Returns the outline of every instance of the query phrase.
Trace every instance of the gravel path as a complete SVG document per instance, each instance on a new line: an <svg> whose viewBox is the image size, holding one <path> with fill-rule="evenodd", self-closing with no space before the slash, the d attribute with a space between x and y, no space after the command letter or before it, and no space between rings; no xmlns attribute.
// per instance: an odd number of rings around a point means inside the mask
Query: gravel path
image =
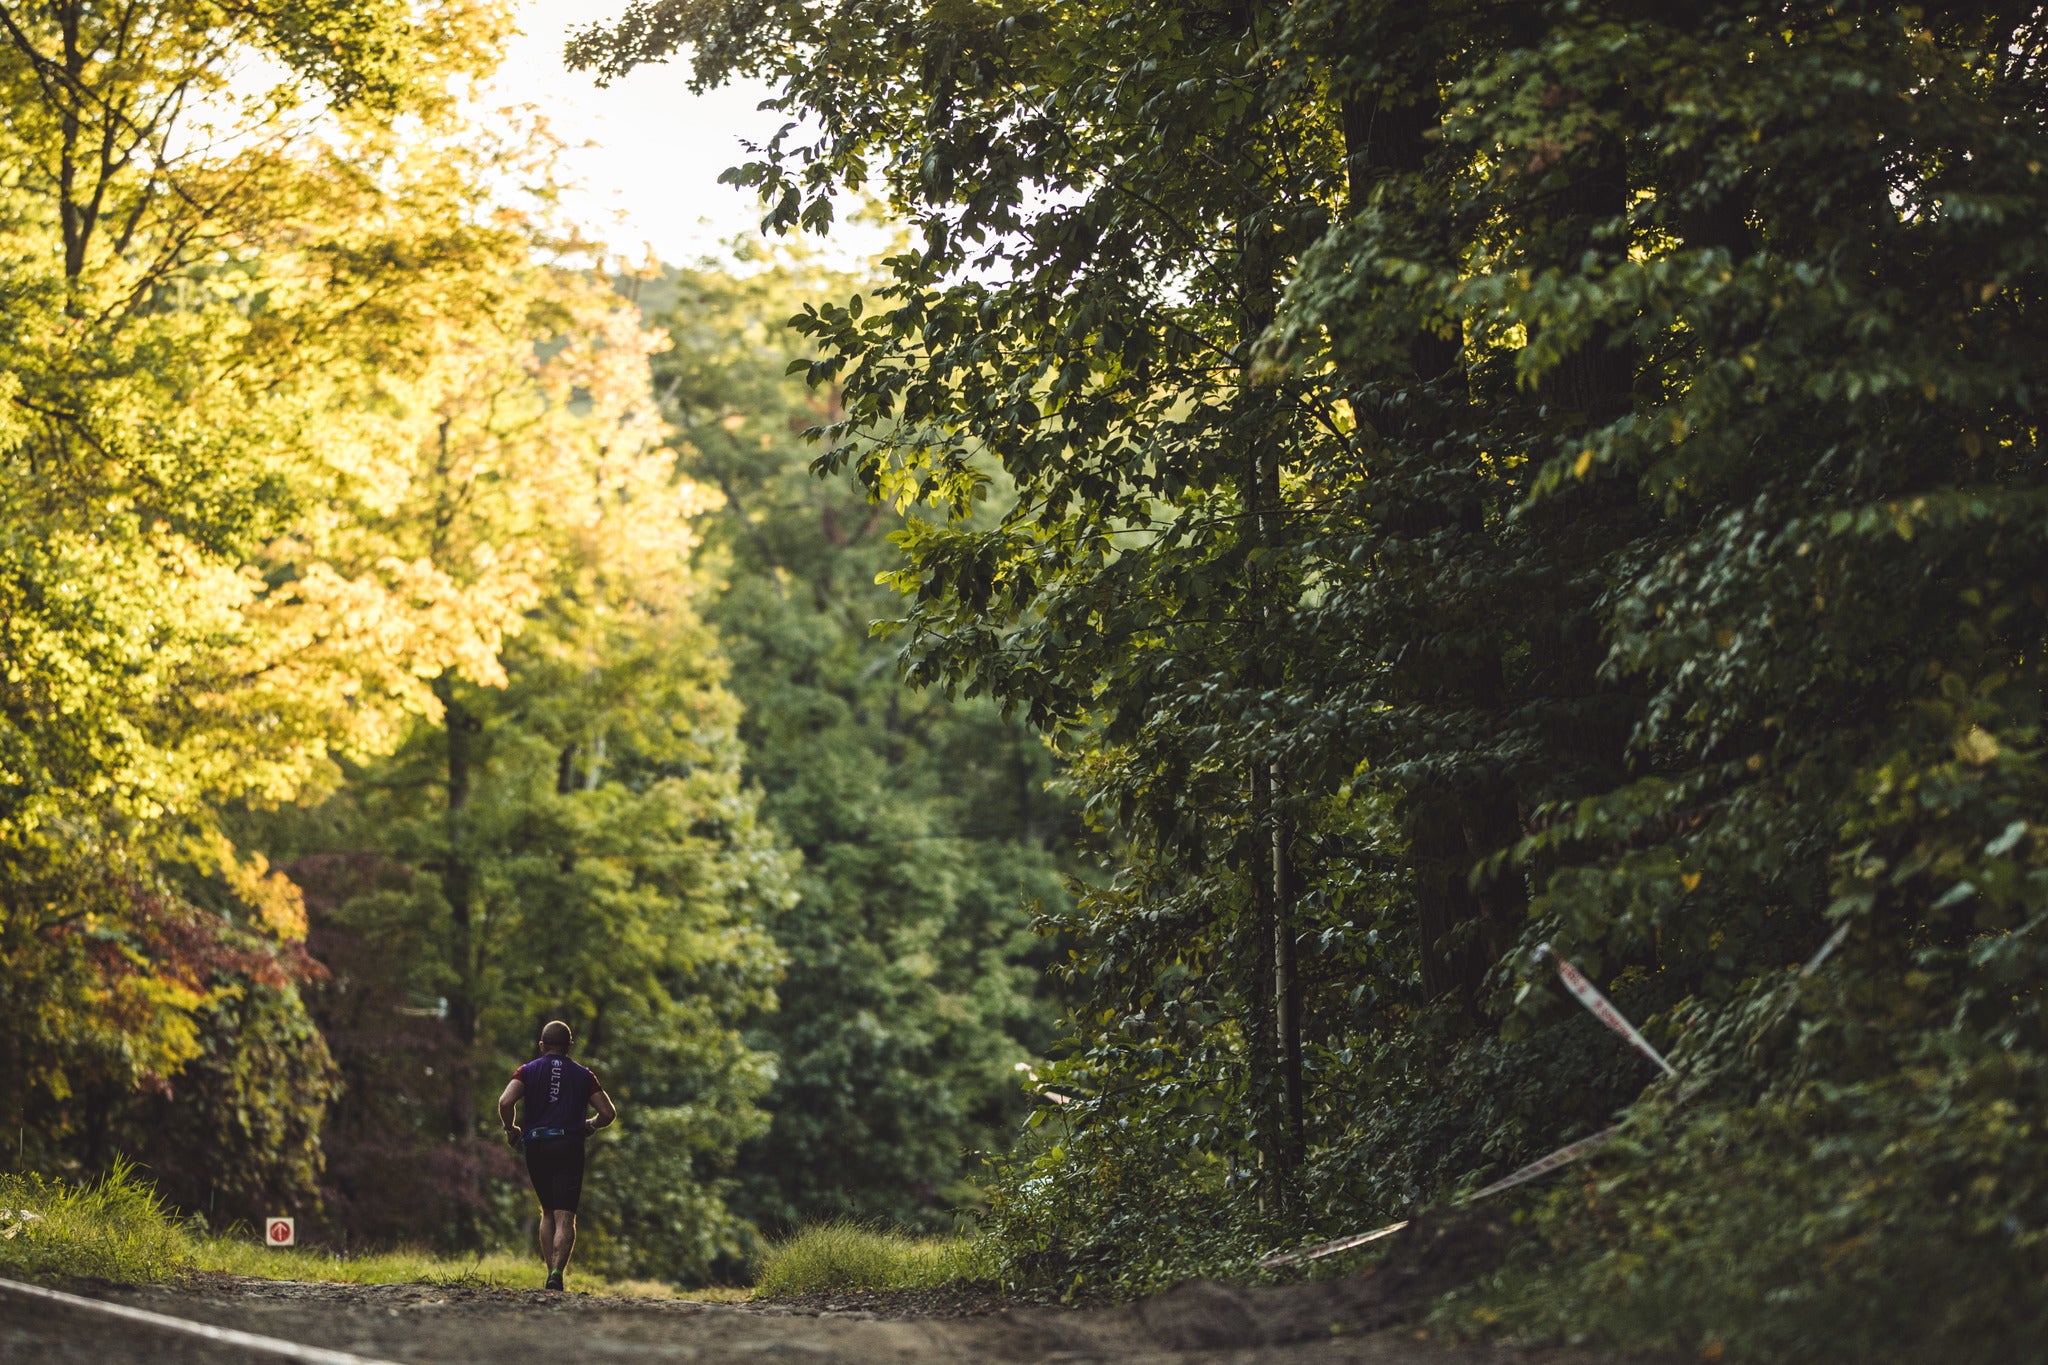
<svg viewBox="0 0 2048 1365"><path fill-rule="evenodd" d="M1198 1283L1128 1308L1084 1311L1018 1307L945 1314L893 1312L888 1302L852 1309L769 1303L724 1305L437 1285L360 1286L197 1276L171 1287L69 1286L75 1292L212 1324L411 1365L490 1365L541 1358L634 1364L799 1361L822 1365L881 1365L928 1361L1230 1362L1234 1365L1625 1365L1576 1353L1440 1346L1408 1328L1346 1329L1357 1304L1320 1286L1253 1292ZM0 1360L70 1365L255 1365L275 1359L89 1313L0 1294Z"/></svg>

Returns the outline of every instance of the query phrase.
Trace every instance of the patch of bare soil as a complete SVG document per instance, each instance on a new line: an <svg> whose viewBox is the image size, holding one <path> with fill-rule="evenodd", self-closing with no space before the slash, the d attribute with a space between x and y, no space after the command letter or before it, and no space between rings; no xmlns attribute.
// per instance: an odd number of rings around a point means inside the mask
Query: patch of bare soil
<svg viewBox="0 0 2048 1365"><path fill-rule="evenodd" d="M997 1283L964 1282L933 1288L897 1290L850 1290L783 1296L742 1305L756 1311L811 1314L854 1313L869 1315L879 1319L988 1317L1018 1308L1047 1305L1048 1301L1005 1293Z"/></svg>

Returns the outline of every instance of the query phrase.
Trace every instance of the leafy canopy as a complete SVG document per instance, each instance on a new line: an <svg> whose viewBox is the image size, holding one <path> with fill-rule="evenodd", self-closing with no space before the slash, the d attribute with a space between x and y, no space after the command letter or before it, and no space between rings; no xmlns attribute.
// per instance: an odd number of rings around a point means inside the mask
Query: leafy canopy
<svg viewBox="0 0 2048 1365"><path fill-rule="evenodd" d="M1649 1080L1563 1000L1530 950L1548 940L1592 972L1709 1091L1678 1115L1656 1091L1636 1105L1612 1207L1560 1196L1544 1215L1561 1254L1526 1302L1552 1302L1663 1347L1943 1353L2037 1340L2045 1166L2036 1113L2044 1072L2037 761L2043 620L2036 404L2043 30L2030 6L1504 4L659 3L582 36L571 57L612 72L689 47L698 82L765 76L797 123L736 176L762 190L771 228L824 228L834 186L875 183L919 232L882 291L806 314L812 380L844 389L821 466L948 515L905 527L904 630L913 677L985 690L1056 736L1120 853L1118 886L1083 902L1065 1133L1016 1177L1003 1234L1047 1264L1151 1284L1329 1218L1331 1232L1401 1215L1603 1123ZM1714 1209L1704 1151L1744 1151L1736 1182L1771 1193L1760 1210L1666 1220L1688 1200ZM1852 1313L1862 1283L1939 1283L1942 1308ZM1787 972L1841 924L1847 945L1796 995ZM1797 1247L1809 1289L1757 1310ZM998 479L1017 499L991 522L971 512Z"/></svg>

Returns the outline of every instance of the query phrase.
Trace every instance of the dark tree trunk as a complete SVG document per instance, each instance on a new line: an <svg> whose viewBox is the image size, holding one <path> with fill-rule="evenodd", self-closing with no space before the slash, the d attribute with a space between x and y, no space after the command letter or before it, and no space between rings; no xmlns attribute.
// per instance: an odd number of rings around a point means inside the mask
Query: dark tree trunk
<svg viewBox="0 0 2048 1365"><path fill-rule="evenodd" d="M1552 698L1559 715L1548 737L1559 775L1579 774L1577 785L1605 786L1623 777L1626 747L1639 708L1599 677L1606 650L1598 601L1606 576L1603 560L1638 515L1635 481L1627 477L1601 477L1597 472L1582 486L1535 509L1529 523L1553 540L1562 578L1553 597L1532 620L1532 691ZM1637 357L1612 326L1602 324L1568 354L1544 381L1540 393L1563 423L1562 436L1573 443L1631 411ZM1619 142L1607 141L1586 150L1555 202L1559 228L1554 248L1559 264L1568 266L1592 253L1608 268L1624 260L1628 242L1611 227L1628 211L1629 193L1625 150Z"/></svg>
<svg viewBox="0 0 2048 1365"><path fill-rule="evenodd" d="M1292 1211L1292 1174L1303 1150L1300 990L1291 886L1285 863L1286 838L1280 809L1287 778L1283 766L1271 756L1254 754L1248 765L1250 808L1243 854L1253 905L1252 1016L1247 1022L1267 1177L1281 1215ZM1247 545L1266 551L1279 546L1284 536L1281 495L1281 451L1259 409L1272 392L1248 379L1243 393L1245 454L1241 488ZM1280 262L1255 225L1265 205L1254 196L1242 202L1237 242L1242 284L1238 363L1249 376L1253 350L1278 313ZM1283 584L1270 556L1246 562L1243 584L1250 646L1244 676L1254 694L1267 694L1284 681L1276 639L1276 601Z"/></svg>
<svg viewBox="0 0 2048 1365"><path fill-rule="evenodd" d="M465 1140L476 1133L474 1048L477 1040L476 947L474 940L474 871L468 848L468 807L471 799L475 741L482 724L456 697L452 680L445 675L435 683L435 694L443 705L446 758L445 854L442 866L442 890L450 915L448 1023L456 1041L456 1057L449 1080L448 1131L452 1139Z"/></svg>
<svg viewBox="0 0 2048 1365"><path fill-rule="evenodd" d="M1293 911L1295 894L1291 853L1291 829L1285 815L1284 771L1276 762L1272 767L1269 787L1274 950L1274 1009L1285 1111L1293 1157L1298 1161L1306 1146L1305 1135L1302 1048L1303 993L1298 963L1298 936Z"/></svg>
<svg viewBox="0 0 2048 1365"><path fill-rule="evenodd" d="M1347 145L1346 167L1349 208L1354 215L1366 209L1374 187L1389 175L1423 173L1431 145L1425 135L1441 123L1441 108L1434 100L1393 103L1380 100L1351 99L1340 104L1340 118ZM1410 360L1415 377L1427 385L1448 374L1458 358L1459 341L1419 327L1410 341Z"/></svg>
<svg viewBox="0 0 2048 1365"><path fill-rule="evenodd" d="M1261 1144L1271 1174L1284 1175L1289 1165L1287 1147L1276 1142L1282 1127L1281 1105L1275 1083L1281 1066L1276 1025L1278 969L1276 952L1281 922L1273 887L1265 866L1267 817L1272 801L1271 769L1255 761L1249 770L1251 818L1247 832L1246 851L1252 907L1250 983L1251 1007L1247 1031L1260 1126L1267 1138Z"/></svg>
<svg viewBox="0 0 2048 1365"><path fill-rule="evenodd" d="M1628 210L1628 183L1624 150L1618 143L1606 140L1584 155L1553 202L1558 225L1556 245L1558 264L1567 265L1592 251L1610 264L1622 258L1627 242L1601 231ZM1579 414L1588 426L1607 422L1629 411L1635 363L1627 347L1615 345L1612 329L1603 325L1571 352L1543 382L1543 399L1570 414Z"/></svg>

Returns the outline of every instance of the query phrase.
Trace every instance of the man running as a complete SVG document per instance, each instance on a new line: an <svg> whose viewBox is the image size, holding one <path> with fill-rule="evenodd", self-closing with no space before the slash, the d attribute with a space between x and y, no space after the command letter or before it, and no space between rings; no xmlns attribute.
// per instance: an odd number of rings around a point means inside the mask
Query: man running
<svg viewBox="0 0 2048 1365"><path fill-rule="evenodd" d="M523 1147L529 1176L541 1206L538 1243L548 1270L546 1288L560 1291L576 1235L576 1217L583 1180L586 1136L616 1121L616 1108L594 1072L568 1059L574 1034L567 1023L557 1020L545 1024L539 1037L540 1056L518 1068L497 1102L501 1122L509 1138ZM514 1123L514 1108L523 1097L526 1103L524 1128ZM586 1108L595 1106L597 1117L586 1117Z"/></svg>

